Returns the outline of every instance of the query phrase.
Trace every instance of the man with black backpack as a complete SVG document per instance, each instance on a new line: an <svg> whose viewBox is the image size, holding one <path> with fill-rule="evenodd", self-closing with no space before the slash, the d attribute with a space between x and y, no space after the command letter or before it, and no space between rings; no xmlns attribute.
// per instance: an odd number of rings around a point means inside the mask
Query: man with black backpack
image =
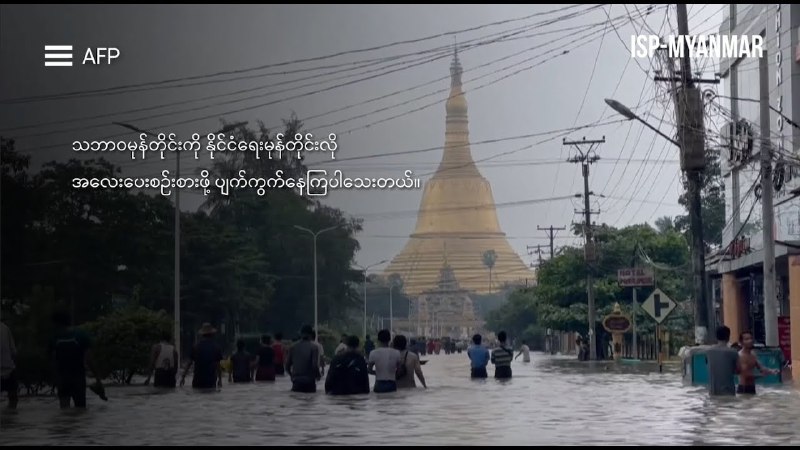
<svg viewBox="0 0 800 450"><path fill-rule="evenodd" d="M370 390L368 371L366 361L359 351L359 339L355 336L347 336L344 341L346 348L344 352L336 355L329 365L329 369L325 383L325 390L328 395L346 395L369 394Z"/></svg>

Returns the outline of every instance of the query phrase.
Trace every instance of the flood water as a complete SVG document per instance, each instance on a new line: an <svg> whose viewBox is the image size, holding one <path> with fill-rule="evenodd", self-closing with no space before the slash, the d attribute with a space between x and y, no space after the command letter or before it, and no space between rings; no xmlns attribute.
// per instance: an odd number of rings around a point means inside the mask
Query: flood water
<svg viewBox="0 0 800 450"><path fill-rule="evenodd" d="M494 380L470 381L466 354L425 356L429 361L423 368L430 388L389 394L336 399L322 394L297 394L289 392L290 384L285 377L273 384L230 385L226 382L220 392L202 393L186 388L163 394L150 387L136 386L107 389L109 400L106 404L90 393L88 411L59 411L56 398L22 398L17 411L4 410L0 416L0 445L320 445L325 444L372 445L800 445L800 392L787 387L760 387L759 395L749 398L709 399L702 387L682 386L677 366L667 367L661 375L652 364L616 365L607 362L581 363L571 359L534 354L532 364L514 362L514 380L502 383Z"/></svg>

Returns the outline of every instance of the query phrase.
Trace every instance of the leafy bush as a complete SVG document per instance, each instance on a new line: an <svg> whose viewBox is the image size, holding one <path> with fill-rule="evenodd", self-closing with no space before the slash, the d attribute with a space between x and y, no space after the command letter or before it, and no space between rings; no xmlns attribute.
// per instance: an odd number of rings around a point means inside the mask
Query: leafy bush
<svg viewBox="0 0 800 450"><path fill-rule="evenodd" d="M130 384L133 376L138 373L143 373L149 368L150 360L150 352L153 345L159 341L164 333L170 333L173 325L172 318L161 311L157 312L141 307L133 307L112 313L82 327L93 337L92 354L94 363L99 376L104 379L110 378L119 383Z"/></svg>

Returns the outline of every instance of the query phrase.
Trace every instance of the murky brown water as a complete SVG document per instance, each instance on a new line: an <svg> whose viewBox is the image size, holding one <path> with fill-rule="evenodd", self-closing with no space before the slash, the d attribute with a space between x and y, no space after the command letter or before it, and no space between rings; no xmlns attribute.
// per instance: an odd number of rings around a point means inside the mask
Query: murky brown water
<svg viewBox="0 0 800 450"><path fill-rule="evenodd" d="M338 444L359 445L689 445L715 444L730 445L800 445L800 392L787 387L763 388L755 398L709 399L702 388L681 386L678 372L652 373L653 366L579 363L573 360L534 355L533 364L514 363L514 379L506 384L491 380L476 382L469 380L466 354L427 356L430 361L424 368L430 389L350 398L333 398L321 394L290 394L288 379L265 385L224 385L220 392L198 393L186 388L168 393L155 393L152 387L109 388L110 402L103 403L89 392L89 410L60 412L55 398L22 399L18 412L4 411L0 417L0 445L292 445Z"/></svg>

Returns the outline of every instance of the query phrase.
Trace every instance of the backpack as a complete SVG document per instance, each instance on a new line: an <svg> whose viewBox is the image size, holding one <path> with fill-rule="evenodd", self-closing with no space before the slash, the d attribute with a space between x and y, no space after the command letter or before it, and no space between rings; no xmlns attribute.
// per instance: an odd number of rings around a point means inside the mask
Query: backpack
<svg viewBox="0 0 800 450"><path fill-rule="evenodd" d="M402 363L396 370L395 379L398 380L406 377L408 373L406 365L407 355L408 357L408 349L405 353Z"/></svg>
<svg viewBox="0 0 800 450"><path fill-rule="evenodd" d="M343 355L333 359L328 372L328 379L330 387L326 381L326 391L338 395L349 395L359 393L358 385L358 381L363 370L361 366L366 364L363 362L359 363L360 356L356 357L352 357L348 355Z"/></svg>

